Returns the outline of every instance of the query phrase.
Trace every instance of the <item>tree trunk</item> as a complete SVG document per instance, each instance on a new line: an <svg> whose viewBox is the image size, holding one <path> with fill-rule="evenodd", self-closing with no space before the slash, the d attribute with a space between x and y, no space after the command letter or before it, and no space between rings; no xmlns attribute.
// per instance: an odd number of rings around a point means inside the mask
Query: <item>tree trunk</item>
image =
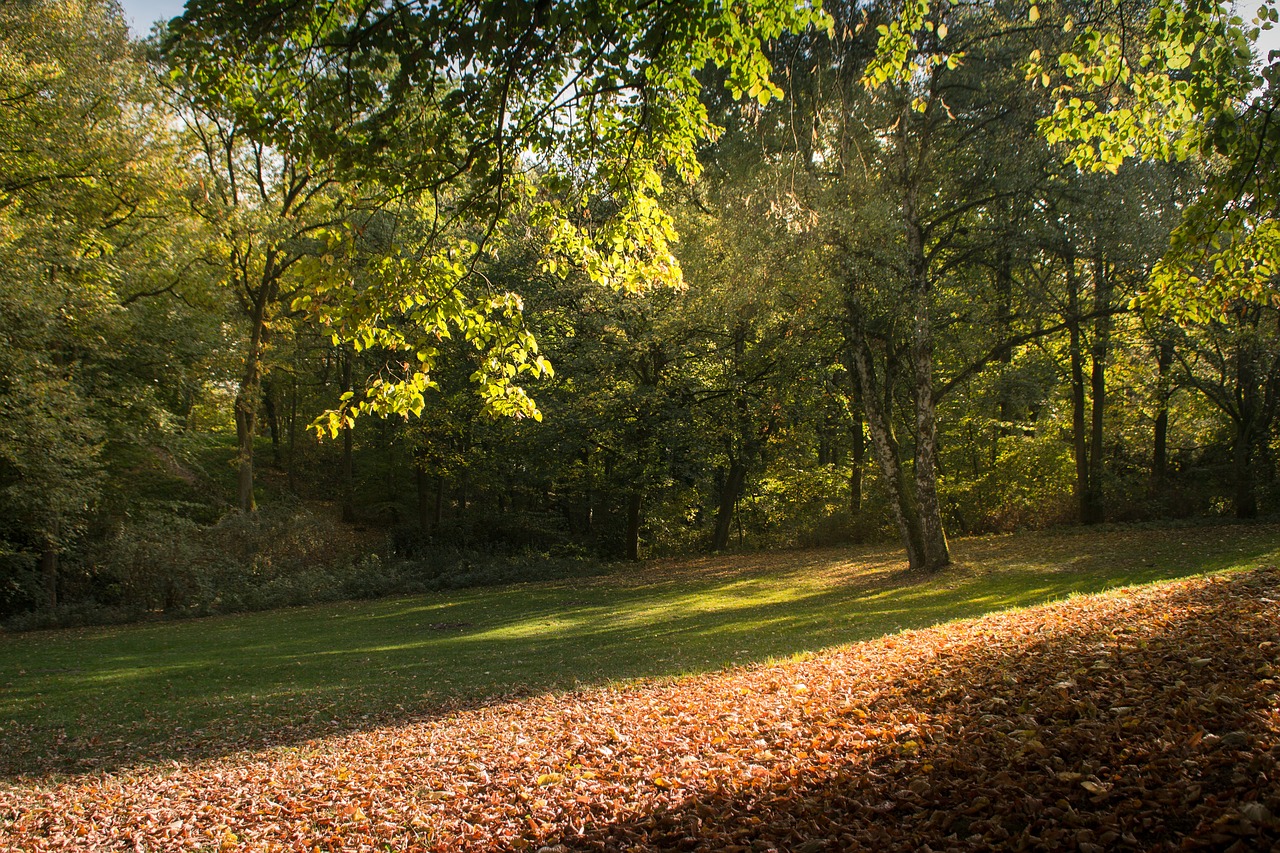
<svg viewBox="0 0 1280 853"><path fill-rule="evenodd" d="M938 463L936 420L936 412L932 383L932 337L928 309L921 306L917 312L915 338L912 349L916 387L916 420L915 493L923 553L920 568L935 572L951 563L951 559L941 515L937 489Z"/></svg>
<svg viewBox="0 0 1280 853"><path fill-rule="evenodd" d="M1262 413L1262 406L1257 365L1257 355L1254 340L1243 340L1237 346L1236 359L1236 400L1239 415L1235 419L1236 432L1233 445L1233 472L1235 483L1234 509L1236 517L1242 519L1257 518L1258 511L1254 465L1254 445L1259 432L1258 427Z"/></svg>
<svg viewBox="0 0 1280 853"><path fill-rule="evenodd" d="M1168 460L1167 455L1167 439L1169 418L1170 384L1170 375L1174 358L1174 344L1169 338L1165 337L1157 343L1157 371L1158 385L1153 437L1152 468L1152 493L1158 497L1163 490L1167 477Z"/></svg>
<svg viewBox="0 0 1280 853"><path fill-rule="evenodd" d="M741 459L733 459L721 491L711 551L723 551L727 546L732 524L733 515L745 481L746 466Z"/></svg>
<svg viewBox="0 0 1280 853"><path fill-rule="evenodd" d="M915 397L915 499L922 551L920 565L912 567L932 571L938 571L952 562L941 516L937 485L939 466L937 443L936 414L932 372L933 362L933 345L930 303L930 284L922 230L919 222L915 184L908 182L904 193L903 208L914 315L911 349Z"/></svg>
<svg viewBox="0 0 1280 853"><path fill-rule="evenodd" d="M1096 524L1105 521L1105 507L1103 491L1104 437L1104 417L1106 405L1105 369L1109 354L1110 318L1112 283L1107 271L1105 258L1097 258L1094 267L1094 332L1091 350L1091 375L1090 379L1091 413L1088 486L1083 504L1084 515L1081 520L1087 524Z"/></svg>
<svg viewBox="0 0 1280 853"><path fill-rule="evenodd" d="M436 476L436 486L433 511L432 526L432 530L438 530L443 521L443 509L445 489L445 478L441 475Z"/></svg>
<svg viewBox="0 0 1280 853"><path fill-rule="evenodd" d="M353 427L348 425L343 428L343 445L341 463L341 477L342 521L346 523L354 523L356 519L354 504L353 439ZM342 354L342 386L344 392L350 392L352 388L352 361L350 352L345 350Z"/></svg>
<svg viewBox="0 0 1280 853"><path fill-rule="evenodd" d="M626 531L626 559L636 562L640 557L640 536L642 501L642 492L637 489L629 494L627 502Z"/></svg>
<svg viewBox="0 0 1280 853"><path fill-rule="evenodd" d="M235 402L235 417L238 447L237 454L237 504L242 513L251 513L257 511L254 493L254 439L256 428L256 398L259 396L255 380L247 379L242 384ZM256 373L258 369L256 365L251 370Z"/></svg>
<svg viewBox="0 0 1280 853"><path fill-rule="evenodd" d="M1233 448L1233 471L1235 483L1234 508L1236 517L1240 519L1251 519L1257 517L1258 511L1252 455L1253 437L1249 422L1239 422Z"/></svg>
<svg viewBox="0 0 1280 853"><path fill-rule="evenodd" d="M275 383L269 375L263 383L263 412L266 418L272 447L272 464L277 471L283 467L281 447L281 432L276 401L276 390Z"/></svg>
<svg viewBox="0 0 1280 853"><path fill-rule="evenodd" d="M585 488L584 503L585 509L584 532L588 534L592 532L594 517L595 495L593 469L589 449L583 449L583 462L585 470Z"/></svg>
<svg viewBox="0 0 1280 853"><path fill-rule="evenodd" d="M57 540L59 533L59 524L56 517L52 523L52 529L46 538L41 552L39 564L40 572L44 585L46 604L50 609L56 608L58 603L59 547Z"/></svg>
<svg viewBox="0 0 1280 853"><path fill-rule="evenodd" d="M1089 493L1089 477L1088 446L1085 425L1085 394L1083 368L1083 349L1081 337L1079 299L1079 284L1073 256L1068 256L1066 271L1067 278L1069 350L1071 377L1072 413L1072 432L1076 479L1074 490L1077 506L1077 517L1080 522L1087 523L1087 497Z"/></svg>
<svg viewBox="0 0 1280 853"><path fill-rule="evenodd" d="M297 410L298 402L297 379L296 375L292 377L290 398L287 479L288 489L293 494L297 494L297 424Z"/></svg>
<svg viewBox="0 0 1280 853"><path fill-rule="evenodd" d="M251 293L253 300L250 312L250 337L246 351L244 368L234 404L234 411L237 435L237 500L240 511L250 513L257 511L254 490L254 441L256 433L258 411L261 401L267 331L267 310L272 300L275 289L275 252L269 251L259 287Z"/></svg>
<svg viewBox="0 0 1280 853"><path fill-rule="evenodd" d="M926 565L923 537L915 504L904 472L899 459L897 442L886 412L881 404L881 390L871 362L871 354L863 341L850 345L850 353L862 394L863 409L871 439L872 448L882 473L889 500L890 508L901 537L911 569L922 568Z"/></svg>
<svg viewBox="0 0 1280 853"><path fill-rule="evenodd" d="M420 534L424 536L430 531L433 511L432 497L429 478L421 463L417 463L414 467Z"/></svg>
<svg viewBox="0 0 1280 853"><path fill-rule="evenodd" d="M1012 336L1012 296L1013 292L1012 255L1007 246L1003 245L998 251L996 276L997 318L998 333L1001 340L1009 340ZM1014 414L1011 403L1009 385L1009 369L1012 363L1013 348L1004 348L999 357L1000 370L997 389L998 401L998 422L993 436L990 457L993 466L998 462L1000 439L1011 435Z"/></svg>
<svg viewBox="0 0 1280 853"><path fill-rule="evenodd" d="M859 514L862 508L863 494L863 484L866 444L864 432L864 419L861 405L855 409L851 433L851 451L852 463L850 471L850 513L855 516Z"/></svg>

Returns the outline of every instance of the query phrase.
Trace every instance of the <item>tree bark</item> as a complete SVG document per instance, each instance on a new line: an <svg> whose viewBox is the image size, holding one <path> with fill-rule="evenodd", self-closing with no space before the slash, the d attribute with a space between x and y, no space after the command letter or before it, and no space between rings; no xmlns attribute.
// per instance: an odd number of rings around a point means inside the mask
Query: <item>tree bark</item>
<svg viewBox="0 0 1280 853"><path fill-rule="evenodd" d="M872 448L882 473L889 500L890 508L907 554L910 568L924 568L924 545L917 512L899 456L898 444L886 411L881 404L881 389L871 361L871 353L864 342L858 341L850 347L850 356L862 393L863 409L871 439Z"/></svg>
<svg viewBox="0 0 1280 853"><path fill-rule="evenodd" d="M851 452L852 462L850 470L850 510L852 515L856 516L861 512L863 499L863 483L865 464L866 443L864 431L864 418L862 408L859 404L854 411L851 433Z"/></svg>
<svg viewBox="0 0 1280 853"><path fill-rule="evenodd" d="M283 467L281 444L281 431L276 400L276 385L271 376L267 376L263 383L263 412L266 418L272 447L272 465L278 470Z"/></svg>
<svg viewBox="0 0 1280 853"><path fill-rule="evenodd" d="M343 523L354 523L356 519L354 504L353 438L353 427L348 425L343 428L343 445L341 463L341 505L342 519ZM351 353L345 349L342 353L342 387L344 392L350 392L352 388L352 364Z"/></svg>
<svg viewBox="0 0 1280 853"><path fill-rule="evenodd" d="M941 517L937 483L939 466L933 375L933 344L930 299L931 285L918 209L917 188L913 182L906 180L903 201L903 214L906 227L907 256L914 311L911 351L915 397L915 495L922 553L919 568L929 571L937 571L951 563L948 545Z"/></svg>
<svg viewBox="0 0 1280 853"><path fill-rule="evenodd" d="M1157 497L1162 492L1167 478L1168 463L1167 444L1169 417L1169 405L1171 393L1170 376L1174 358L1174 344L1167 336L1157 342L1157 378L1158 384L1153 436L1152 461L1152 491Z"/></svg>
<svg viewBox="0 0 1280 853"><path fill-rule="evenodd" d="M626 549L626 559L633 561L638 561L640 557L640 533L642 509L642 493L638 489L633 491L628 495L627 504L625 541Z"/></svg>
<svg viewBox="0 0 1280 853"><path fill-rule="evenodd" d="M920 306L917 312L915 338L912 349L913 363L916 385L916 420L915 493L922 550L921 568L927 571L937 571L951 563L951 559L941 515L937 488L938 464L936 413L932 382L932 338L929 313L926 307Z"/></svg>
<svg viewBox="0 0 1280 853"><path fill-rule="evenodd" d="M242 512L251 513L256 511L254 488L254 441L256 433L258 412L261 402L267 332L267 311L278 285L276 281L276 251L269 250L267 256L259 285L256 289L245 288L252 298L249 314L250 324L250 337L246 351L244 368L234 404L234 409L237 437L237 503Z"/></svg>
<svg viewBox="0 0 1280 853"><path fill-rule="evenodd" d="M1094 264L1094 332L1091 350L1090 402L1091 408L1089 471L1083 509L1082 521L1087 524L1103 523L1106 515L1103 488L1104 436L1104 418L1106 406L1106 388L1105 373L1109 352L1111 296L1113 287L1104 258L1099 257Z"/></svg>
<svg viewBox="0 0 1280 853"><path fill-rule="evenodd" d="M249 514L256 510L254 491L254 442L259 392L258 385L260 369L256 353L251 353L246 359L246 370L235 401L235 419L237 434L237 499L239 510Z"/></svg>
<svg viewBox="0 0 1280 853"><path fill-rule="evenodd" d="M420 462L414 465L415 483L417 498L417 505L420 534L425 536L431 530L432 515L433 511L432 496L430 488L430 479Z"/></svg>
<svg viewBox="0 0 1280 853"><path fill-rule="evenodd" d="M1252 456L1253 436L1249 424L1241 422L1237 424L1237 430L1233 450L1233 472L1235 483L1234 508L1236 517L1240 519L1250 519L1258 517L1258 509Z"/></svg>
<svg viewBox="0 0 1280 853"><path fill-rule="evenodd" d="M1012 336L1012 302L1013 292L1012 257L1006 243L998 250L996 278L997 315L996 320L1001 340L1009 340ZM1000 439L1012 435L1011 425L1014 415L1011 404L1008 373L1013 357L1013 348L1004 348L999 357L1000 370L997 389L998 401L998 422L993 436L990 458L993 466L998 462Z"/></svg>
<svg viewBox="0 0 1280 853"><path fill-rule="evenodd" d="M715 552L724 550L728 544L734 513L745 482L746 466L742 459L733 459L721 490L711 550Z"/></svg>
<svg viewBox="0 0 1280 853"><path fill-rule="evenodd" d="M443 511L445 488L445 479L443 475L437 475L433 510L432 525L432 530L438 530L443 521Z"/></svg>
<svg viewBox="0 0 1280 853"><path fill-rule="evenodd" d="M293 494L297 495L297 413L298 401L297 376L293 375L291 383L288 448L287 481L289 491Z"/></svg>
<svg viewBox="0 0 1280 853"><path fill-rule="evenodd" d="M1066 282L1068 301L1068 321L1072 408L1072 433L1076 478L1074 491L1077 507L1077 517L1080 522L1087 523L1087 497L1089 493L1089 476L1088 445L1085 426L1085 389L1084 382L1082 333L1080 323L1079 286L1074 256L1066 257Z"/></svg>
<svg viewBox="0 0 1280 853"><path fill-rule="evenodd" d="M1257 518L1258 512L1253 454L1258 425L1262 409L1258 385L1257 356L1253 339L1245 339L1238 344L1236 356L1236 398L1239 416L1235 419L1236 432L1233 445L1233 474L1235 482L1234 508L1236 517L1242 519Z"/></svg>
<svg viewBox="0 0 1280 853"><path fill-rule="evenodd" d="M59 533L59 524L56 518L52 522L50 535L46 536L40 557L39 566L44 585L46 604L50 609L56 608L58 603L59 547L57 540Z"/></svg>

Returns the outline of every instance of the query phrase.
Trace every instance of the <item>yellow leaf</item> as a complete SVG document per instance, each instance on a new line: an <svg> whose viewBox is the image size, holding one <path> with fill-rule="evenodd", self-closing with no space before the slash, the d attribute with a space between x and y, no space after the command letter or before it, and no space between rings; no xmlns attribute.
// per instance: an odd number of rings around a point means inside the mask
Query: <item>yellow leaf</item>
<svg viewBox="0 0 1280 853"><path fill-rule="evenodd" d="M536 782L537 786L544 786L561 782L564 778L562 774L556 773L549 773L539 776Z"/></svg>
<svg viewBox="0 0 1280 853"><path fill-rule="evenodd" d="M1029 12L1029 19L1031 23L1036 23L1040 17L1040 13L1037 5L1031 5Z"/></svg>

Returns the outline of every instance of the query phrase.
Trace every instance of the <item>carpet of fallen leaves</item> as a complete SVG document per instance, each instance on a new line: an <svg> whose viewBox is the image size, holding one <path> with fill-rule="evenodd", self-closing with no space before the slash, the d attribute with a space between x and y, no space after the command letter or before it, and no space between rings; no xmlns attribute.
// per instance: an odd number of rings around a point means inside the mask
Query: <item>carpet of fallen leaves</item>
<svg viewBox="0 0 1280 853"><path fill-rule="evenodd" d="M692 678L528 698L265 752L52 782L0 786L0 849L29 851L70 849L441 850L645 850L790 851L924 849L1280 849L1280 571L1262 567L1251 572L1147 587L887 637L792 661Z"/></svg>

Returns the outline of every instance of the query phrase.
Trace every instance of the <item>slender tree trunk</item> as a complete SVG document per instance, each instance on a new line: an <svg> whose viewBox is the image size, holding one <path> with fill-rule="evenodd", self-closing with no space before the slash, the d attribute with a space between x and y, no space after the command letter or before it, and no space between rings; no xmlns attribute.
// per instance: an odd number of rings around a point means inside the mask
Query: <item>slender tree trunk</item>
<svg viewBox="0 0 1280 853"><path fill-rule="evenodd" d="M642 492L637 488L628 495L627 504L625 541L626 549L626 559L636 562L640 557L640 532L642 512Z"/></svg>
<svg viewBox="0 0 1280 853"><path fill-rule="evenodd" d="M1072 433L1076 478L1074 490L1077 506L1077 515L1080 522L1087 523L1087 497L1089 493L1089 477L1088 446L1085 425L1085 392L1083 368L1083 351L1079 302L1079 284L1073 256L1068 256L1066 270L1067 279L1069 350L1071 377L1072 411Z"/></svg>
<svg viewBox="0 0 1280 853"><path fill-rule="evenodd" d="M1240 519L1250 519L1258 517L1258 510L1252 454L1253 440L1251 425L1246 422L1237 422L1237 432L1233 448L1233 472L1235 483L1234 508L1236 517Z"/></svg>
<svg viewBox="0 0 1280 853"><path fill-rule="evenodd" d="M263 382L263 412L266 418L272 446L272 464L276 470L283 468L281 445L281 431L276 400L276 384L272 377L268 375Z"/></svg>
<svg viewBox="0 0 1280 853"><path fill-rule="evenodd" d="M585 508L585 514L584 533L591 534L593 526L595 501L594 478L589 448L583 450L583 462L585 470L585 494L584 498Z"/></svg>
<svg viewBox="0 0 1280 853"><path fill-rule="evenodd" d="M863 499L863 483L865 464L866 442L864 432L864 418L862 408L859 404L854 411L854 415L851 433L851 452L852 462L850 470L850 510L852 515L856 516L861 512Z"/></svg>
<svg viewBox="0 0 1280 853"><path fill-rule="evenodd" d="M430 480L421 462L414 465L416 493L417 491L418 515L420 533L424 536L431 530L433 514L432 492L430 488Z"/></svg>
<svg viewBox="0 0 1280 853"><path fill-rule="evenodd" d="M50 609L56 608L58 604L59 548L57 540L60 530L59 521L55 518L52 523L50 533L46 538L40 555L39 566L40 572L44 585L46 604Z"/></svg>
<svg viewBox="0 0 1280 853"><path fill-rule="evenodd" d="M352 429L349 425L343 429L343 444L341 464L342 492L342 501L341 512L343 523L354 523L356 519L354 504L353 438Z"/></svg>
<svg viewBox="0 0 1280 853"><path fill-rule="evenodd" d="M445 489L445 480L443 475L438 475L435 481L436 485L432 523L432 530L438 530L443 521L443 509Z"/></svg>
<svg viewBox="0 0 1280 853"><path fill-rule="evenodd" d="M1105 521L1105 506L1103 490L1104 436L1104 417L1106 406L1106 389L1105 374L1109 351L1112 281L1107 271L1105 258L1098 258L1094 265L1094 311L1096 315L1091 353L1091 375L1090 379L1091 413L1088 486L1083 507L1085 513L1082 519L1087 525Z"/></svg>
<svg viewBox="0 0 1280 853"><path fill-rule="evenodd" d="M941 515L937 488L938 464L936 412L932 383L932 338L928 310L921 309L916 321L916 338L913 348L913 356L916 385L916 417L915 492L923 551L921 567L928 571L936 571L950 564L951 560Z"/></svg>
<svg viewBox="0 0 1280 853"><path fill-rule="evenodd" d="M723 551L727 547L732 525L733 516L745 482L746 466L742 459L733 459L721 490L711 551Z"/></svg>
<svg viewBox="0 0 1280 853"><path fill-rule="evenodd" d="M343 428L343 445L341 461L341 492L342 502L341 509L343 523L354 523L356 519L354 504L353 439L353 427L349 425ZM342 353L342 386L344 392L350 392L352 388L352 364L351 353L345 349Z"/></svg>
<svg viewBox="0 0 1280 853"><path fill-rule="evenodd" d="M250 312L250 337L246 351L244 367L234 406L238 448L237 455L237 494L238 508L247 514L257 510L254 492L254 441L256 433L258 412L261 401L267 331L267 312L276 288L275 251L268 251L261 280L256 290L245 289L252 297Z"/></svg>
<svg viewBox="0 0 1280 853"><path fill-rule="evenodd" d="M1235 483L1234 509L1237 518L1248 519L1257 517L1258 510L1254 464L1254 450L1262 408L1258 385L1257 355L1254 342L1247 340L1239 342L1236 357L1236 400L1238 408L1238 416L1235 420L1236 432L1233 448L1233 472Z"/></svg>
<svg viewBox="0 0 1280 853"><path fill-rule="evenodd" d="M941 515L937 484L939 467L933 375L933 345L929 280L922 231L919 224L915 186L909 182L904 197L903 208L906 230L909 269L913 291L914 317L911 353L914 379L916 423L915 480L915 495L922 550L920 568L929 571L937 571L951 563L951 559Z"/></svg>
<svg viewBox="0 0 1280 853"><path fill-rule="evenodd" d="M1011 253L1005 245L998 251L996 279L997 315L996 320L1001 340L1008 340L1012 334L1012 302L1013 286ZM998 462L1000 439L1012 434L1013 414L1008 384L1009 380L1008 371L1012 362L1013 352L1011 348L1005 348L999 358L1000 370L997 389L998 399L998 423L993 435L990 459L993 466Z"/></svg>
<svg viewBox="0 0 1280 853"><path fill-rule="evenodd" d="M925 554L922 534L916 509L907 479L899 459L897 442L886 412L880 402L881 390L871 362L871 354L863 342L855 342L850 347L850 355L861 390L865 416L873 450L882 473L889 500L890 508L907 554L909 564L913 569L925 567Z"/></svg>
<svg viewBox="0 0 1280 853"><path fill-rule="evenodd" d="M245 378L235 402L235 419L237 431L237 501L241 512L250 513L257 511L254 493L254 438L256 430L257 402L253 399L257 397L256 378ZM258 368L256 364L245 373L248 377L250 370L256 374Z"/></svg>
<svg viewBox="0 0 1280 853"><path fill-rule="evenodd" d="M470 497L470 470L465 461L470 458L471 442L471 427L468 422L460 439L461 458L464 460L459 475L457 503L456 513L459 519L464 517L468 508Z"/></svg>
<svg viewBox="0 0 1280 853"><path fill-rule="evenodd" d="M1158 385L1153 436L1152 469L1152 493L1157 496L1163 491L1167 477L1168 462L1167 451L1167 440L1169 419L1170 383L1170 376L1174 358L1174 344L1168 337L1164 337L1157 343L1157 375Z"/></svg>
<svg viewBox="0 0 1280 853"><path fill-rule="evenodd" d="M289 438L287 476L288 489L292 493L297 495L297 413L298 401L297 378L295 374L292 378L291 386L289 420Z"/></svg>
<svg viewBox="0 0 1280 853"><path fill-rule="evenodd" d="M400 467L397 463L397 448L396 443L390 431L393 423L388 419L380 419L379 434L383 448L386 452L386 498L391 507L393 523L398 523L398 506L400 495L400 486L399 475Z"/></svg>

